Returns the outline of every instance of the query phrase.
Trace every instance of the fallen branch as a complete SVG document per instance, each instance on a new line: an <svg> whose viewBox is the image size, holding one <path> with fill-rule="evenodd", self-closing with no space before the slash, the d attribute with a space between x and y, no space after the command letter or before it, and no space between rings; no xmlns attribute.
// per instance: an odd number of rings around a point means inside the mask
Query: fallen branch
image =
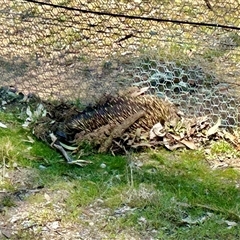
<svg viewBox="0 0 240 240"><path fill-rule="evenodd" d="M110 135L103 143L100 147L98 151L101 153L106 152L108 151L112 144L114 138L120 138L125 131L140 118L144 116L145 112L146 111L141 111L137 113L130 116L123 121L123 123L119 124L117 124L110 134Z"/></svg>

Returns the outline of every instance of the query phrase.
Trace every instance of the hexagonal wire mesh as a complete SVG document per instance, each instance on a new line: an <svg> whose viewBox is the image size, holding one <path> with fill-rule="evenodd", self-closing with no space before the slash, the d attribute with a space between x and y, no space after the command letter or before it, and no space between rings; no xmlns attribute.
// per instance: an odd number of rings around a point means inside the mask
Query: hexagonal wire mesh
<svg viewBox="0 0 240 240"><path fill-rule="evenodd" d="M42 0L38 1L30 0L3 0L0 9L1 32L0 39L0 85L14 86L24 93L34 92L43 98L55 98L75 100L80 99L83 104L92 103L104 93L113 93L130 85L149 86L149 93L156 94L160 97L167 97L181 108L187 115L200 115L211 114L215 121L220 115L224 126L236 126L240 122L238 97L240 70L239 72L240 26L240 1L221 1L200 0L196 1L184 0L145 1L141 0L126 1L104 0L97 1L79 0Z"/></svg>

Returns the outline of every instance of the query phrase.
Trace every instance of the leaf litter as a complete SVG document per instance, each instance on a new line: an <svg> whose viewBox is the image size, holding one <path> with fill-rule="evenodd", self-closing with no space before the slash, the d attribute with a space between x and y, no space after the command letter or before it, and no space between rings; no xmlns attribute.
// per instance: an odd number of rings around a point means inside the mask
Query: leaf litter
<svg viewBox="0 0 240 240"><path fill-rule="evenodd" d="M194 117L189 118L182 115L180 115L180 121L170 121L163 124L160 122L156 122L149 131L139 128L132 130L131 127L139 118L139 116L132 116L131 123L127 122L115 125L105 125L89 133L80 132L75 132L74 140L68 141L62 141L59 137L59 129L52 130L56 128L56 124L60 125L65 123L65 119L58 120L60 119L41 117L31 126L35 135L41 139L48 139L47 133L51 132L52 136L59 141L59 145L68 152L75 155L80 151L82 143L88 142L94 146L97 146L96 150L100 152L121 153L126 154L129 149L141 150L148 148L154 148L162 146L171 151L181 148L184 148L192 150L198 150L203 148L207 149L211 143L221 140L225 140L232 144L236 149L240 148L240 140L237 131L228 131L224 128L221 128L221 119L219 118L216 123L212 123L212 119L208 116ZM73 115L73 110L71 106L68 106L63 114L65 116L69 116ZM45 110L41 110L44 114L52 111L53 110L48 108ZM56 113L57 109L50 105L55 111L54 115L58 116L61 113ZM61 134L65 136L67 134L61 130ZM44 126L44 131L42 131L42 126ZM42 120L43 122L39 124Z"/></svg>
<svg viewBox="0 0 240 240"><path fill-rule="evenodd" d="M142 118L142 114L136 115L131 115L129 121L125 120L120 124L108 124L96 129L91 132L75 132L73 138L67 140L67 133L64 129L64 125L79 113L88 111L88 106L84 110L80 110L70 103L62 102L53 103L44 101L35 96L25 96L20 93L14 92L14 98L9 99L5 99L7 103L3 106L5 107L13 103L25 104L26 108L25 112L26 117L22 127L31 129L33 134L53 147L53 142L57 141L65 156L69 155L77 155L81 150L81 144L89 141L93 146L97 146L96 150L101 152L120 153L126 154L129 149L140 150L148 148L154 148L162 146L171 151L181 148L196 150L204 148L207 152L211 143L223 139L232 144L236 150L240 149L239 131L237 129L229 130L221 127L221 121L220 117L214 124L209 116L193 117L187 117L176 109L179 119L173 119L163 122L155 122L149 130L145 130L141 128L133 128L132 126ZM130 90L130 97L133 98L144 95L148 88L135 89L131 92ZM9 97L8 91L4 87L4 93ZM1 123L0 127L6 128L6 125ZM32 142L29 136L27 141ZM52 141L53 137L56 140ZM236 162L239 162L236 157ZM11 88L9 91L12 92Z"/></svg>

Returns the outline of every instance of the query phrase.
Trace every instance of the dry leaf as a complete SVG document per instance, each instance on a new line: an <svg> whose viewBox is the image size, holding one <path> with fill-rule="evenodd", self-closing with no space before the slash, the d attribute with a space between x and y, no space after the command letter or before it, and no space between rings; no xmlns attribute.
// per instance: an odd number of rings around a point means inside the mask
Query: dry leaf
<svg viewBox="0 0 240 240"><path fill-rule="evenodd" d="M134 92L134 93L131 94L131 97L136 97L146 92L149 88L150 87L144 87L140 89L139 90Z"/></svg>
<svg viewBox="0 0 240 240"><path fill-rule="evenodd" d="M69 146L61 142L59 142L62 147L70 151L73 151L78 149L78 147L74 146Z"/></svg>
<svg viewBox="0 0 240 240"><path fill-rule="evenodd" d="M52 199L51 198L47 193L44 193L44 197L48 202Z"/></svg>
<svg viewBox="0 0 240 240"><path fill-rule="evenodd" d="M27 136L28 139L22 140L23 142L34 143L35 142L33 138L31 136Z"/></svg>
<svg viewBox="0 0 240 240"><path fill-rule="evenodd" d="M190 149L195 150L197 149L197 146L193 143L195 142L184 140L179 141L184 144L184 145Z"/></svg>
<svg viewBox="0 0 240 240"><path fill-rule="evenodd" d="M236 144L236 137L232 134L231 133L224 130L223 132L224 136L224 138L230 141L231 143Z"/></svg>
<svg viewBox="0 0 240 240"><path fill-rule="evenodd" d="M156 124L151 128L150 133L150 140L151 140L157 136L162 137L166 134L164 130L163 132L164 128L160 122Z"/></svg>
<svg viewBox="0 0 240 240"><path fill-rule="evenodd" d="M6 128L8 127L4 124L0 122L0 127L2 128Z"/></svg>
<svg viewBox="0 0 240 240"><path fill-rule="evenodd" d="M153 146L151 144L147 143L140 143L138 144L134 144L130 147L134 148L143 147L151 148Z"/></svg>
<svg viewBox="0 0 240 240"><path fill-rule="evenodd" d="M169 134L172 138L178 141L182 140L181 139L181 137L176 135L170 134Z"/></svg>
<svg viewBox="0 0 240 240"><path fill-rule="evenodd" d="M178 143L176 144L171 146L167 144L165 144L165 146L167 149L172 151L176 149L185 147L185 145L180 143Z"/></svg>
<svg viewBox="0 0 240 240"><path fill-rule="evenodd" d="M225 220L225 222L228 226L228 230L229 229L233 227L238 225L236 222L232 221Z"/></svg>
<svg viewBox="0 0 240 240"><path fill-rule="evenodd" d="M215 125L211 127L211 128L207 130L206 135L209 136L215 134L219 129L220 124L221 126L221 120L219 117Z"/></svg>
<svg viewBox="0 0 240 240"><path fill-rule="evenodd" d="M32 118L32 112L29 106L28 106L26 110L26 114L27 114L29 118Z"/></svg>

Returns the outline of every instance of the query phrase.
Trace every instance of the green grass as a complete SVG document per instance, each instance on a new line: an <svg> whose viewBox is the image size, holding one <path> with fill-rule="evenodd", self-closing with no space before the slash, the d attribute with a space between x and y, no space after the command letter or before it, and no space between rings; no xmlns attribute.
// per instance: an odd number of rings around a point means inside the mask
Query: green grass
<svg viewBox="0 0 240 240"><path fill-rule="evenodd" d="M3 168L3 162L9 166L6 170L13 169L17 166L22 168L35 169L39 173L32 178L36 186L43 186L48 193L53 203L47 206L44 211L39 212L37 216L33 215L31 217L41 225L55 218L52 214L55 203L62 202L64 214L62 222L75 222L81 224L87 224L83 219L79 218L86 209L96 205L101 209L108 209L108 214L95 223L95 227L104 225L103 231L113 238L122 239L118 233L124 231L134 231L142 236L153 235L155 239L238 239L240 230L240 191L236 186L240 184L240 173L233 169L219 170L212 171L208 166L202 151L181 151L171 152L161 149L157 151L138 154L133 153L128 156L113 156L106 154L93 154L84 157L94 163L83 168L66 164L60 155L44 143L34 138L29 131L22 129L20 119L12 115L0 112L1 122L9 125L7 129L0 128L1 163ZM212 146L212 153L223 153L231 150L231 146L221 141ZM46 199L41 192L24 199L30 204L41 205ZM1 181L1 188L14 192L19 187L14 185L2 176ZM6 198L1 201L5 207L11 208L15 203ZM121 214L115 213L128 206L128 211ZM238 226L229 227L226 221L235 222ZM29 135L34 139L33 143L26 141ZM19 232L23 240L26 233ZM138 167L138 161L143 162ZM59 196L55 196L59 192Z"/></svg>

